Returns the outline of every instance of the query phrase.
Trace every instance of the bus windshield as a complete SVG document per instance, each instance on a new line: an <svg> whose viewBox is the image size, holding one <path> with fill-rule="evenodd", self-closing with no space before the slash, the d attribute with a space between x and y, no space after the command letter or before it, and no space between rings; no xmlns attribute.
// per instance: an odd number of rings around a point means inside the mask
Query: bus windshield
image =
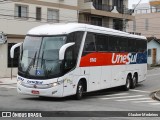
<svg viewBox="0 0 160 120"><path fill-rule="evenodd" d="M24 74L25 77L30 78L32 75L32 78L48 78L60 76L58 75L61 74L61 64L59 60L59 51L62 46L66 43L66 36L55 36L47 37L49 36L44 37L30 36L26 36L25 40L24 41L20 57L19 68L19 72Z"/></svg>

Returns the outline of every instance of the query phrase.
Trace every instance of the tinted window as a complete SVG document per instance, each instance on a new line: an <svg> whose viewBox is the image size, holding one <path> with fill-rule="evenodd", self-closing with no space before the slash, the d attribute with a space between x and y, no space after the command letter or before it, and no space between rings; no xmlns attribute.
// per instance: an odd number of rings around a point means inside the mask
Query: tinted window
<svg viewBox="0 0 160 120"><path fill-rule="evenodd" d="M84 47L84 52L82 53L86 52L101 51L118 52L144 52L146 50L147 46L146 40L134 38L125 37L121 36L115 36L100 34L92 33L88 33L86 37L86 39Z"/></svg>
<svg viewBox="0 0 160 120"><path fill-rule="evenodd" d="M146 41L141 39L137 39L137 44L138 52L144 52L146 50L147 46Z"/></svg>
<svg viewBox="0 0 160 120"><path fill-rule="evenodd" d="M106 35L96 35L96 47L97 51L108 51L108 36Z"/></svg>
<svg viewBox="0 0 160 120"><path fill-rule="evenodd" d="M74 42L75 42L75 44L73 48L74 50L74 54L75 58L77 58L79 51L82 40L84 32L83 32L77 31L79 32L70 33L67 38L67 43Z"/></svg>
<svg viewBox="0 0 160 120"><path fill-rule="evenodd" d="M109 36L109 49L108 47L109 51L119 51L119 38L116 36Z"/></svg>
<svg viewBox="0 0 160 120"><path fill-rule="evenodd" d="M64 68L64 73L68 72L69 71L73 68L75 67L77 60L80 47L84 33L84 32L77 31L79 32L70 33L67 38L67 43L74 42L75 42L75 45L72 46L67 49L65 53Z"/></svg>
<svg viewBox="0 0 160 120"><path fill-rule="evenodd" d="M151 57L151 49L148 49L148 57Z"/></svg>
<svg viewBox="0 0 160 120"><path fill-rule="evenodd" d="M95 35L92 33L88 33L86 37L84 48L84 52L95 51L96 51L95 42Z"/></svg>
<svg viewBox="0 0 160 120"><path fill-rule="evenodd" d="M137 52L138 51L137 48L136 43L136 39L132 38L128 38L128 52Z"/></svg>
<svg viewBox="0 0 160 120"><path fill-rule="evenodd" d="M120 37L119 42L119 51L122 52L127 52L128 50L128 39L124 37Z"/></svg>

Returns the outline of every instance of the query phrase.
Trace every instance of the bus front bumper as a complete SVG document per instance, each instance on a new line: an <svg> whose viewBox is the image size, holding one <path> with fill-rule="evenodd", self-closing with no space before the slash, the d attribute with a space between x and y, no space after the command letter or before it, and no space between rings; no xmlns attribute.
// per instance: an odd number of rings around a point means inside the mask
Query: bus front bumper
<svg viewBox="0 0 160 120"><path fill-rule="evenodd" d="M32 95L39 96L54 97L63 97L63 84L49 88L43 89L36 88L36 85L35 88L29 88L24 86L19 83L17 83L17 92L21 94Z"/></svg>

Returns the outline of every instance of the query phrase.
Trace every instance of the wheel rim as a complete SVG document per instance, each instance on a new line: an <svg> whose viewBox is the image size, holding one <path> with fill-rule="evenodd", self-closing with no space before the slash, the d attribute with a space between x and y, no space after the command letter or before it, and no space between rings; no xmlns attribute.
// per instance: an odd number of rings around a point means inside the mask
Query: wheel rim
<svg viewBox="0 0 160 120"><path fill-rule="evenodd" d="M82 85L79 85L78 90L78 94L81 98L83 91Z"/></svg>
<svg viewBox="0 0 160 120"><path fill-rule="evenodd" d="M133 83L135 87L136 85L136 77L134 75L133 79Z"/></svg>
<svg viewBox="0 0 160 120"><path fill-rule="evenodd" d="M129 88L130 88L130 79L128 77L127 80L126 87Z"/></svg>

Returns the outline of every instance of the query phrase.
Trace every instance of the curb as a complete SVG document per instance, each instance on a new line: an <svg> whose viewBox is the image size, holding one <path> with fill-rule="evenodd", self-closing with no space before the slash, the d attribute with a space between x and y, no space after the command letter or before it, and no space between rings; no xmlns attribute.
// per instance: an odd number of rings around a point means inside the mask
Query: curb
<svg viewBox="0 0 160 120"><path fill-rule="evenodd" d="M155 98L160 101L160 96L156 94L160 94L160 91L158 91L154 93Z"/></svg>
<svg viewBox="0 0 160 120"><path fill-rule="evenodd" d="M0 85L9 85L18 84L16 83L7 83L9 84L5 83L0 83Z"/></svg>

